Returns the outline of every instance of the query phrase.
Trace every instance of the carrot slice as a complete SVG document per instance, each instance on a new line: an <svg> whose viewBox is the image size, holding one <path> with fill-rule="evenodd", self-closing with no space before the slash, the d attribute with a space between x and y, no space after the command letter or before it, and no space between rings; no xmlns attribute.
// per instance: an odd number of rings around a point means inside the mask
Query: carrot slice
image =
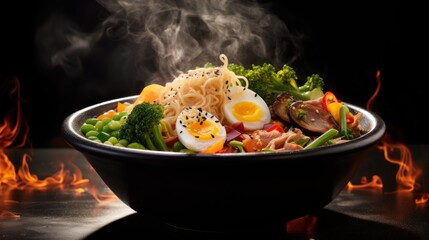
<svg viewBox="0 0 429 240"><path fill-rule="evenodd" d="M118 102L117 107L117 112L121 112L125 110L128 105L124 104L125 103Z"/></svg>
<svg viewBox="0 0 429 240"><path fill-rule="evenodd" d="M157 84L150 84L143 88L138 98L135 100L134 105L145 102L150 102L152 103L157 100L160 94L160 93L164 88L164 86Z"/></svg>
<svg viewBox="0 0 429 240"><path fill-rule="evenodd" d="M246 152L259 152L263 150L268 144L269 143L265 141L260 139L255 139L257 138L252 139L248 138L250 139L245 139L241 142L243 142L243 148L244 148Z"/></svg>
<svg viewBox="0 0 429 240"><path fill-rule="evenodd" d="M110 110L112 111L108 111L102 114L97 117L98 120L101 120L107 117L109 118L113 118L113 117L116 112L117 111Z"/></svg>

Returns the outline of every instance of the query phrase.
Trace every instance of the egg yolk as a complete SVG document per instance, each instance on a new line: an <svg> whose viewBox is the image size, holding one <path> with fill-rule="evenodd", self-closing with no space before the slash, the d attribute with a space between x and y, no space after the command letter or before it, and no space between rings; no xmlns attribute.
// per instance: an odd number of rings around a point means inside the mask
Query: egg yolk
<svg viewBox="0 0 429 240"><path fill-rule="evenodd" d="M263 116L263 112L261 108L256 104L252 102L248 101L243 101L236 104L232 107L232 113L236 119L243 122L247 122L258 121Z"/></svg>
<svg viewBox="0 0 429 240"><path fill-rule="evenodd" d="M219 129L214 123L213 125L210 121L206 121L205 120L201 121L196 121L188 124L186 128L189 133L196 138L203 140L207 140L215 138L216 134L218 133Z"/></svg>

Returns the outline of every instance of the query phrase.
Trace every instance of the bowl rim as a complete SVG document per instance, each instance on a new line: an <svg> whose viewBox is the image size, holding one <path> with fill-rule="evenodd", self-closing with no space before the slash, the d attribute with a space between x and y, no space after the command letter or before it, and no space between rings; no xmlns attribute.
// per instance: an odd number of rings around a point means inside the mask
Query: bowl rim
<svg viewBox="0 0 429 240"><path fill-rule="evenodd" d="M72 113L64 119L61 130L64 140L72 147L82 152L90 152L93 154L99 154L135 158L151 156L160 160L165 159L171 159L176 161L184 158L189 160L210 161L214 159L217 161L256 161L259 159L278 161L287 158L297 159L310 157L314 155L322 156L334 154L358 151L372 146L379 142L385 133L386 129L385 123L379 115L371 111L350 103L344 102L352 110L362 113L364 117L368 119L371 127L368 132L349 142L310 149L295 151L283 152L233 153L211 154L171 152L126 148L116 147L92 141L81 134L79 130L82 123L77 124L75 120L88 112L88 111L114 104L118 102L129 102L139 96L137 95L121 97L91 105Z"/></svg>

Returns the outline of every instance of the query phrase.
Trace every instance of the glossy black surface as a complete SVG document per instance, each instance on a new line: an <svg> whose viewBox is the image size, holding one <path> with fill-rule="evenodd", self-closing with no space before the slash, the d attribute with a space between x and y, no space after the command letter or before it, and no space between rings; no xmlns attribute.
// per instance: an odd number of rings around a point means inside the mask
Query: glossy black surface
<svg viewBox="0 0 429 240"><path fill-rule="evenodd" d="M72 114L64 121L63 132L65 140L72 146L84 154L96 171L117 196L134 210L148 214L174 225L185 228L210 230L243 228L247 229L264 228L275 223L280 224L292 219L311 213L324 207L343 189L360 163L371 147L375 146L385 132L384 121L376 115L356 106L350 105L350 109L364 113L361 119L362 128L368 133L348 143L310 150L284 153L202 155L128 149L109 146L91 141L82 136L79 129L86 119L114 108L117 102L132 101L133 96L109 101L85 108Z"/></svg>
<svg viewBox="0 0 429 240"><path fill-rule="evenodd" d="M40 239L49 240L57 239L68 240L91 239L109 239L113 236L119 236L124 239L242 239L274 240L283 239L302 240L312 239L325 240L348 239L352 240L365 239L373 240L377 239L424 240L429 238L429 203L415 204L415 200L428 191L427 186L429 182L429 165L425 160L429 156L428 145L418 145L411 148L415 166L421 167L422 173L416 183L422 186L418 191L402 193L378 188L350 189L346 188L327 206L298 220L293 220L282 226L277 225L265 230L218 232L191 231L177 228L142 213L137 213L118 199L101 203L95 200L87 189L81 194L76 194L73 188L67 187L60 189L40 189L14 190L11 196L0 203L0 208L19 215L19 218L8 219L0 218L0 240ZM72 149L37 149L30 153L34 160L29 164L33 174L38 175L42 180L59 169L51 162L62 162L66 164L70 160L81 169L84 178L90 179L91 185L96 187L99 193L111 194L111 192L92 168L82 154ZM354 178L358 179L363 175L369 175L374 171L382 177L385 185L395 184L395 171L390 171L394 166L379 158L382 153L375 149L363 161ZM18 168L22 151L7 151L8 155Z"/></svg>

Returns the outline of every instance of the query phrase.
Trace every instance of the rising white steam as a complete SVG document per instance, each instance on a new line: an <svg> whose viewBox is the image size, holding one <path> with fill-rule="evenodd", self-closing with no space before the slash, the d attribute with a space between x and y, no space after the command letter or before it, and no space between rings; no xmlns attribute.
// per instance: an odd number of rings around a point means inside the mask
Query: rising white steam
<svg viewBox="0 0 429 240"><path fill-rule="evenodd" d="M297 36L291 35L284 22L254 1L246 0L180 0L170 1L148 0L98 0L99 4L109 12L109 16L103 20L93 33L84 33L75 25L62 18L51 19L39 32L39 41L43 43L41 47L48 55L45 60L52 66L60 66L71 74L77 74L83 70L82 61L95 47L103 39L108 39L122 46L115 49L114 64L124 64L120 68L128 68L137 74L136 79L144 79L148 82L162 82L171 81L173 76L182 71L202 65L207 62L220 64L218 56L222 53L227 55L231 63L249 65L253 63L259 64L265 62L269 62L276 66L280 66L286 63L290 64L301 53ZM40 41L48 32L52 33L49 41Z"/></svg>

